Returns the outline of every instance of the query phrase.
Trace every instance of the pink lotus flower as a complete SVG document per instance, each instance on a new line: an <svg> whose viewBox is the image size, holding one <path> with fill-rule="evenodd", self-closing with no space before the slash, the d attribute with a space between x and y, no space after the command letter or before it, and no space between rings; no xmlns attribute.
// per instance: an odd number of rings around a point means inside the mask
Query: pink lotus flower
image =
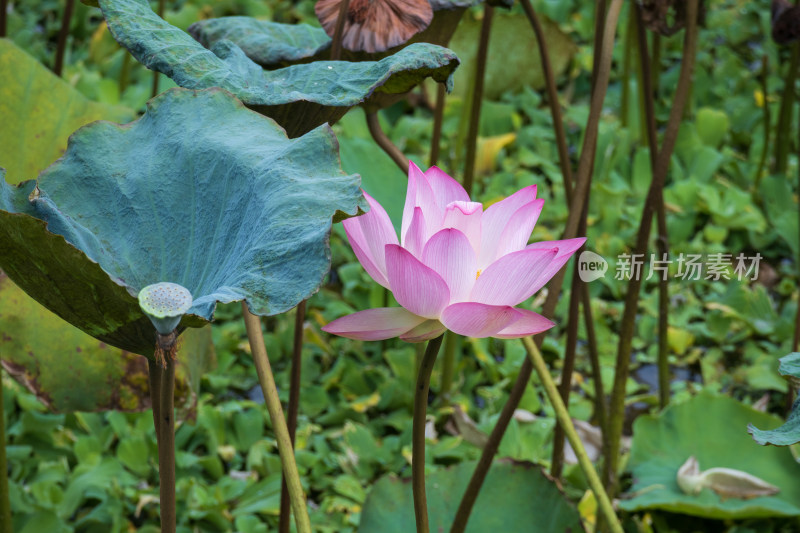
<svg viewBox="0 0 800 533"><path fill-rule="evenodd" d="M584 238L526 244L545 202L536 198L536 185L528 186L483 211L482 204L472 201L459 183L435 166L424 173L411 162L402 223L400 242L384 208L365 192L371 210L366 214L343 222L350 243L361 264L375 281L390 290L401 307L368 309L340 318L321 328L327 332L358 340L381 340L397 336L409 342L424 341L438 336L448 329L465 336L478 337L519 338L552 328L553 322L534 312L516 307L546 284L584 242Z"/></svg>

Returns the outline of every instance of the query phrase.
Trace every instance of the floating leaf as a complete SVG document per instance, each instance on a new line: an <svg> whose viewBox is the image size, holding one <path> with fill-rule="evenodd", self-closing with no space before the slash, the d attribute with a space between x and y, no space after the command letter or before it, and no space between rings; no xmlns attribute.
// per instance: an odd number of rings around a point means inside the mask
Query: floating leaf
<svg viewBox="0 0 800 533"><path fill-rule="evenodd" d="M2 122L0 129L0 161L8 173L7 179L12 185L36 175L46 163L60 157L66 147L69 134L81 126L98 119L124 120L134 115L130 110L98 104L88 100L76 90L8 39L0 39L0 77L3 81L0 87L0 115Z"/></svg>
<svg viewBox="0 0 800 533"><path fill-rule="evenodd" d="M330 258L328 239L332 216L338 213L356 214L361 197L358 176L347 176L340 170L335 137L327 126L292 141L271 121L249 111L228 93L217 89L197 92L174 88L151 101L143 118L125 126L104 122L93 123L72 135L66 154L33 181L0 189L0 266L25 291L67 321L109 345L152 356L155 330L138 306L136 296L142 287L161 281L176 282L190 290L195 299L180 327L203 325L211 320L216 303L246 300L251 311L262 316L284 312L314 293L328 270Z"/></svg>
<svg viewBox="0 0 800 533"><path fill-rule="evenodd" d="M365 102L371 96L404 94L428 76L452 86L451 75L460 62L452 51L430 44L416 44L380 61L353 63L341 61L320 61L266 72L232 42L224 39L216 42L211 51L206 49L185 32L167 23L152 11L147 0L101 0L100 4L108 26L115 39L147 67L170 76L179 86L194 89L219 87L230 91L250 107L278 121L291 137L305 133L322 124L335 122L350 108Z"/></svg>
<svg viewBox="0 0 800 533"><path fill-rule="evenodd" d="M763 496L770 496L778 493L780 489L755 476L743 471L729 468L719 467L701 471L697 459L692 455L678 470L676 480L678 485L685 494L697 495L705 488L710 489L723 498L731 498L748 499Z"/></svg>
<svg viewBox="0 0 800 533"><path fill-rule="evenodd" d="M800 516L800 486L797 482L800 468L788 448L763 448L751 440L743 429L747 422L754 421L763 426L776 426L781 422L775 417L755 410L733 399L703 391L687 402L671 405L658 415L641 416L634 422L632 447L629 467L633 472L634 484L631 490L632 498L621 500L619 506L626 511L639 511L645 509L657 509L715 519L737 519L779 516ZM721 496L710 490L703 490L697 495L686 494L678 485L676 474L689 456L695 456L698 462L710 470L723 468L746 471L750 475L780 489L777 495L756 497L747 500Z"/></svg>
<svg viewBox="0 0 800 533"><path fill-rule="evenodd" d="M755 441L762 445L772 444L778 446L788 446L800 442L800 396L795 401L785 423L776 429L770 430L760 430L752 424L748 424L747 429ZM794 352L780 359L779 372L790 381L796 389L800 384L800 352Z"/></svg>
<svg viewBox="0 0 800 533"><path fill-rule="evenodd" d="M573 531L582 531L580 516L575 508L561 493L553 481L542 472L541 468L529 463L496 462L490 469L476 502L466 529L466 533L509 532L543 533ZM359 526L358 533L406 533L415 529L411 483L391 475L382 478L373 486L364 505ZM451 468L438 470L426 476L426 488L431 531L449 531L461 498L475 467L476 462L465 462Z"/></svg>
<svg viewBox="0 0 800 533"><path fill-rule="evenodd" d="M252 60L266 69L283 67L300 62L327 60L330 56L331 39L323 29L305 24L285 24L248 17L223 17L195 22L187 31L206 48L212 49L218 41L228 40L234 43ZM353 52L343 48L341 58L348 61L374 61L393 54L412 43L429 43L441 46L447 46L466 9L480 0L434 0L430 2L434 14L433 19L428 27L403 44L378 53Z"/></svg>
<svg viewBox="0 0 800 533"><path fill-rule="evenodd" d="M57 412L116 410L138 411L150 408L147 362L142 356L112 347L85 334L48 311L27 295L0 270L0 362L7 372L35 395L51 410ZM207 371L213 359L210 328L187 330L179 347L176 390L177 394L176 404L190 412L194 407L199 386L199 371Z"/></svg>

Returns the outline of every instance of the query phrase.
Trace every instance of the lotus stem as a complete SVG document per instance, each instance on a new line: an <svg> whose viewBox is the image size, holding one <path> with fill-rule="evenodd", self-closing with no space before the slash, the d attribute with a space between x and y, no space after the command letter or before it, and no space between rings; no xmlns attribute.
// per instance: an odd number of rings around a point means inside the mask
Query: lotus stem
<svg viewBox="0 0 800 533"><path fill-rule="evenodd" d="M272 372L262 334L260 319L249 311L247 304L243 300L242 305L243 316L251 349L265 401L275 434L284 474L287 484L296 527L298 533L311 533L311 527L306 505L306 501L295 460L293 447Z"/></svg>
<svg viewBox="0 0 800 533"><path fill-rule="evenodd" d="M6 19L7 15L6 14L7 12L8 0L0 0L0 38L5 37L7 33L7 23Z"/></svg>
<svg viewBox="0 0 800 533"><path fill-rule="evenodd" d="M596 36L596 69L598 73L593 84L592 101L577 174L568 219L562 238L567 239L577 236L582 212L590 187L599 120L609 80L615 30L622 5L622 0L613 0L604 22L602 39ZM527 358L523 363L508 399L499 416L459 505L450 533L463 533L473 506L502 438L527 386L533 367ZM546 317L552 317L559 297L564 276L564 268L547 284L550 289L541 313ZM605 1L601 0L597 5L598 16L605 11ZM537 337L539 343L542 337Z"/></svg>
<svg viewBox="0 0 800 533"><path fill-rule="evenodd" d="M560 398L565 405L569 405L569 399L572 383L572 375L574 371L578 336L578 325L580 314L581 281L578 274L578 269L574 268L572 277L567 325L567 341L564 358L559 389ZM563 468L565 430L559 421L555 428L550 473L555 479L560 479ZM585 218L582 224L585 233Z"/></svg>
<svg viewBox="0 0 800 533"><path fill-rule="evenodd" d="M294 448L299 406L299 401L301 381L303 334L306 312L306 302L304 299L296 308L291 371L290 378L290 388L287 412L287 424L290 440ZM285 474L282 478L281 499L279 521L279 533L290 533L290 500Z"/></svg>
<svg viewBox="0 0 800 533"><path fill-rule="evenodd" d="M74 8L74 0L66 0L65 5L65 9L62 18L62 22L58 37L58 41L54 66L53 72L59 77L62 75L66 44L69 33L71 20ZM3 16L5 20L5 6L3 6Z"/></svg>
<svg viewBox="0 0 800 533"><path fill-rule="evenodd" d="M130 69L131 63L131 54L125 51L119 77L118 86L120 95L122 95L128 86L129 82Z"/></svg>
<svg viewBox="0 0 800 533"><path fill-rule="evenodd" d="M377 111L366 111L366 121L370 132L373 138L376 142L391 158L405 175L408 175L409 169L408 159L392 141L390 140L381 127Z"/></svg>
<svg viewBox="0 0 800 533"><path fill-rule="evenodd" d="M592 313L590 296L587 283L581 284L582 300L582 307L584 318L584 323L587 335L587 343L593 379L594 391L594 418L597 424L601 429L604 442L606 438L607 428L607 418L605 406L605 398L599 353L597 346L597 342Z"/></svg>
<svg viewBox="0 0 800 533"><path fill-rule="evenodd" d="M162 367L154 360L148 359L148 367L149 389L152 408L154 425L157 442L160 442L160 426L159 422L160 418L160 395L161 389Z"/></svg>
<svg viewBox="0 0 800 533"><path fill-rule="evenodd" d="M586 452L573 424L567 408L564 404L539 350L531 337L526 337L522 340L530 360L539 377L548 398L556 413L556 417L576 455L578 462L597 501L601 512L613 533L623 533L623 529L615 512L609 497L604 489L600 478Z"/></svg>
<svg viewBox="0 0 800 533"><path fill-rule="evenodd" d="M330 60L340 60L342 49L342 44L344 27L349 7L349 0L342 0L334 32L332 39Z"/></svg>
<svg viewBox="0 0 800 533"><path fill-rule="evenodd" d="M796 42L791 45L791 54L790 63L786 74L784 87L781 99L776 135L775 152L775 173L783 173L786 171L790 146L792 125L792 117L794 109L795 95L795 86L798 68L800 64L800 42Z"/></svg>
<svg viewBox="0 0 800 533"><path fill-rule="evenodd" d="M437 86L436 102L434 112L434 119L429 162L430 166L436 165L439 159L442 128L446 94L446 85L440 82Z"/></svg>
<svg viewBox="0 0 800 533"><path fill-rule="evenodd" d="M521 4L532 27L536 37L548 95L548 103L550 108L557 145L562 176L568 203L571 203L572 183L572 170L563 122L555 79L549 57L548 47L543 29L530 0L521 0Z"/></svg>
<svg viewBox="0 0 800 533"><path fill-rule="evenodd" d="M445 403L449 405L449 398L450 392L454 378L455 368L456 351L458 343L458 336L454 333L448 330L444 344L444 357L442 367L442 371L440 391L440 395Z"/></svg>
<svg viewBox="0 0 800 533"><path fill-rule="evenodd" d="M160 368L160 384L158 405L159 415L156 431L158 443L161 529L162 533L174 533L176 529L175 456L174 393L175 361L170 357L165 357L165 367ZM175 343L175 336L171 342Z"/></svg>
<svg viewBox="0 0 800 533"><path fill-rule="evenodd" d="M648 49L646 33L640 4L634 4L632 14L635 19L638 39L637 44L640 60L641 92L644 110L644 124L650 156L651 172L655 175L657 161L658 147L653 96L653 82L658 80L658 69L651 69L650 55ZM659 339L657 365L658 369L659 395L659 402L661 410L669 404L670 398L670 386L671 378L668 360L668 344L667 339L669 323L668 318L669 304L668 281L666 276L662 275L658 281L659 289L659 309L658 332ZM656 212L658 237L656 243L659 256L664 257L669 253L666 211L662 193L657 201Z"/></svg>
<svg viewBox="0 0 800 533"><path fill-rule="evenodd" d="M628 128L630 124L629 110L630 100L631 59L632 61L634 31L635 17L632 6L628 14L627 26L624 39L625 43L623 54L623 66L621 78L622 88L621 86L620 109L620 122L622 128Z"/></svg>
<svg viewBox="0 0 800 533"><path fill-rule="evenodd" d="M697 22L698 0L690 0L687 5L687 26L685 30L682 65L670 115L664 135L662 145L658 152L655 169L640 222L636 243L633 253L640 254L646 253L653 219L658 203L662 201L662 193L676 141L680 124L689 94L694 66L697 35ZM621 325L615 370L616 368L609 413L608 444L604 473L606 486L610 495L616 492L620 442L622 432L625 391L629 370L632 342L642 280L640 276L630 276Z"/></svg>
<svg viewBox="0 0 800 533"><path fill-rule="evenodd" d="M412 484L417 533L429 533L425 479L425 430L429 388L431 375L444 335L441 335L429 341L420 365L414 395L414 402L412 436Z"/></svg>
<svg viewBox="0 0 800 533"><path fill-rule="evenodd" d="M8 477L8 469L6 453L6 442L4 412L4 397L3 374L1 366L0 369L0 533L13 533L11 518L10 499Z"/></svg>
<svg viewBox="0 0 800 533"><path fill-rule="evenodd" d="M154 97L158 95L159 83L159 72L155 70L153 72L153 79L152 83L151 96ZM159 0L157 13L159 17L164 18L165 6L166 0Z"/></svg>
<svg viewBox="0 0 800 533"><path fill-rule="evenodd" d="M764 116L763 121L764 137L760 160L755 174L752 180L752 196L754 201L758 202L760 198L759 193L760 184L765 168L770 146L771 122L771 115L769 109L768 100L769 90L768 85L769 63L768 56L766 53L762 55L762 64L759 76L759 80L761 85L761 89L764 99L763 104Z"/></svg>
<svg viewBox="0 0 800 533"><path fill-rule="evenodd" d="M589 114L577 169L573 194L573 201L571 205L566 225L565 234L576 235L581 216L589 194L594 163L594 154L597 141L599 123L609 81L614 43L615 31L622 6L622 0L612 0L605 18L600 49L596 49L595 58L597 67L593 76L593 87Z"/></svg>
<svg viewBox="0 0 800 533"><path fill-rule="evenodd" d="M479 39L476 61L475 77L473 82L472 99L466 144L465 165L463 185L467 193L471 197L475 171L475 163L477 148L477 140L480 122L480 113L482 103L489 42L494 9L491 5L485 4Z"/></svg>

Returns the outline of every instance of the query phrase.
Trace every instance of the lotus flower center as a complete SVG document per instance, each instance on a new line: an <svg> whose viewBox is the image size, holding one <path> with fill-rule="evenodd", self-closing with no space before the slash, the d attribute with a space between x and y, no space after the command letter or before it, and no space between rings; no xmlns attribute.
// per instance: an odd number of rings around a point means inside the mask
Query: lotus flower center
<svg viewBox="0 0 800 533"><path fill-rule="evenodd" d="M482 272L482 271L483 270L479 269L476 274L476 281L479 278Z"/></svg>

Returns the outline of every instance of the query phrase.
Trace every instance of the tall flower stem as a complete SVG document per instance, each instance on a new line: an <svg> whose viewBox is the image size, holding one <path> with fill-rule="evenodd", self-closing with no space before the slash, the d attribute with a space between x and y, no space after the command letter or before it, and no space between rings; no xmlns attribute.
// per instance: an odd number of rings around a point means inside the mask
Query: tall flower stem
<svg viewBox="0 0 800 533"><path fill-rule="evenodd" d="M62 18L62 22L58 37L58 40L56 54L53 71L59 78L62 74L64 58L66 49L66 42L68 37L74 6L74 0L66 0L65 5L65 9Z"/></svg>
<svg viewBox="0 0 800 533"><path fill-rule="evenodd" d="M487 441L461 500L449 533L464 533L475 502L507 428L518 406L531 378L533 367L530 360L525 359L522 364L517 378L510 392L509 396ZM564 273L563 268L548 284L549 292L541 313L544 317L551 317L554 312L563 281ZM536 342L542 343L544 337L539 335Z"/></svg>
<svg viewBox="0 0 800 533"><path fill-rule="evenodd" d="M166 357L165 362L166 367L161 369L159 396L159 409L157 431L159 466L161 529L162 533L174 533L176 529L175 460L174 388L175 362L170 357Z"/></svg>
<svg viewBox="0 0 800 533"><path fill-rule="evenodd" d="M157 442L160 442L160 426L159 422L160 418L160 398L161 388L162 368L154 360L148 359L148 367L149 389L153 415L154 426Z"/></svg>
<svg viewBox="0 0 800 533"><path fill-rule="evenodd" d="M540 58L546 83L546 87L556 140L561 171L568 203L571 202L572 182L572 171L566 138L555 79L552 69L546 40L543 29L530 0L521 0L521 4L536 36Z"/></svg>
<svg viewBox="0 0 800 533"><path fill-rule="evenodd" d="M10 504L8 477L8 470L6 452L6 448L4 398L4 388L2 378L2 368L0 368L0 533L12 533L12 528Z"/></svg>
<svg viewBox="0 0 800 533"><path fill-rule="evenodd" d="M454 378L456 353L459 340L455 333L449 331L445 333L444 352L444 360L443 358L440 392L440 396L446 404L449 404L449 396Z"/></svg>
<svg viewBox="0 0 800 533"><path fill-rule="evenodd" d="M120 74L118 82L118 86L119 94L122 95L128 86L129 82L131 62L131 54L126 51L123 57L122 65L120 70Z"/></svg>
<svg viewBox="0 0 800 533"><path fill-rule="evenodd" d="M651 167L651 172L654 176L656 171L658 147L653 96L653 83L658 81L658 69L652 72L645 27L642 15L642 10L640 4L633 4L632 7L637 29L637 44L640 60L640 84L644 110L644 123L649 150ZM657 364L658 370L659 396L659 402L662 409L668 405L670 400L670 384L671 378L668 360L668 344L667 339L669 323L668 318L669 295L667 277L662 273L658 283L659 287L658 352ZM662 192L657 200L656 213L658 238L657 239L657 249L660 257L665 258L669 254L668 233L666 219L666 210Z"/></svg>
<svg viewBox="0 0 800 533"><path fill-rule="evenodd" d="M390 140L381 127L377 111L365 111L367 125L371 135L376 142L393 160L404 174L408 176L409 166L408 159L396 145Z"/></svg>
<svg viewBox="0 0 800 533"><path fill-rule="evenodd" d="M481 106L482 102L489 42L494 9L491 5L485 4L483 18L481 26L476 61L476 67L472 93L472 98L466 145L465 164L463 184L467 194L471 195L474 178L477 147L477 139L479 130Z"/></svg>
<svg viewBox="0 0 800 533"><path fill-rule="evenodd" d="M593 377L594 393L594 418L597 424L601 429L604 440L607 433L607 417L605 403L605 398L599 353L591 306L591 300L587 283L581 283L582 301L582 307L587 337L587 344Z"/></svg>
<svg viewBox="0 0 800 533"><path fill-rule="evenodd" d="M762 62L759 79L763 96L763 104L764 116L763 121L764 139L761 154L756 172L752 180L753 185L751 194L755 202L759 200L759 188L766 164L768 156L770 144L771 124L771 116L768 103L769 91L768 81L769 67L768 55L765 53L762 57Z"/></svg>
<svg viewBox="0 0 800 533"><path fill-rule="evenodd" d="M603 36L597 56L597 74L593 90L589 116L567 223L562 238L567 239L577 237L581 215L589 193L594 157L593 153L596 143L600 116L609 80L615 32L623 0L612 0L605 18ZM482 452L478 463L460 502L450 533L463 533L483 482L488 472L503 436L521 399L529 381L533 368L530 361L526 359L523 363L514 385ZM549 292L541 313L545 317L553 316L564 278L564 268L548 284ZM602 0L597 4L604 9L605 2ZM536 340L541 343L541 336Z"/></svg>
<svg viewBox="0 0 800 533"><path fill-rule="evenodd" d="M522 339L529 358L541 381L546 394L555 411L558 422L564 429L567 439L573 448L579 464L595 497L602 514L613 533L622 533L623 529L615 512L609 497L604 489L600 478L586 452L572 422L571 418L538 348L530 336Z"/></svg>
<svg viewBox="0 0 800 533"><path fill-rule="evenodd" d="M159 72L154 70L153 72L153 76L151 92L151 96L154 97L158 94L159 82ZM157 13L159 17L164 18L165 6L166 0L159 0Z"/></svg>
<svg viewBox="0 0 800 533"><path fill-rule="evenodd" d="M636 243L633 253L646 254L653 218L659 201L661 201L663 188L669 168L670 160L674 149L683 112L688 99L694 65L697 36L697 22L698 0L689 0L687 12L687 26L685 30L682 65L672 107L661 147L658 152L655 169L640 222ZM604 474L606 486L611 495L616 492L620 442L624 416L625 386L628 378L633 334L635 328L639 297L642 281L640 276L630 276L621 325L615 370L616 368L609 413L608 449L605 454L606 458Z"/></svg>
<svg viewBox="0 0 800 533"><path fill-rule="evenodd" d="M564 358L559 389L560 398L565 405L569 405L569 399L572 382L572 376L575 367L581 294L581 281L578 274L578 269L574 268L572 277L567 326L567 341ZM561 477L563 466L563 456L565 433L565 429L559 421L555 428L550 472L553 477L557 479ZM585 234L585 218L581 228Z"/></svg>
<svg viewBox="0 0 800 533"><path fill-rule="evenodd" d="M790 63L784 80L785 80L780 106L776 133L775 154L775 173L781 173L785 172L787 167L790 144L795 97L795 87L800 59L800 42L792 43Z"/></svg>
<svg viewBox="0 0 800 533"><path fill-rule="evenodd" d="M800 292L798 295L798 302L795 319L795 329L792 344L792 352L797 352L800 345ZM786 399L786 410L787 416L791 411L796 392L795 388L790 387ZM800 247L798 247L798 254L797 263L799 269L800 267ZM800 191L800 168L798 168L798 186ZM798 223L800 226L800 209L798 212ZM766 95L765 97L765 107L766 105ZM798 272L798 276L800 276L800 272ZM798 130L800 133L800 128Z"/></svg>
<svg viewBox="0 0 800 533"><path fill-rule="evenodd" d="M0 38L6 36L7 32L7 15L6 15L8 4L8 0L0 0Z"/></svg>
<svg viewBox="0 0 800 533"><path fill-rule="evenodd" d="M304 300L296 308L291 369L289 398L287 412L287 426L291 443L294 448L299 405L302 363L303 330L306 313L306 301ZM286 476L282 477L281 499L279 521L279 533L288 533L290 529L290 501Z"/></svg>
<svg viewBox="0 0 800 533"><path fill-rule="evenodd" d="M342 0L339 11L333 37L332 38L330 60L339 60L341 56L344 27L349 7L349 0Z"/></svg>
<svg viewBox="0 0 800 533"><path fill-rule="evenodd" d="M437 86L436 102L434 112L434 118L430 154L430 166L436 165L439 160L442 128L446 94L446 87L444 83L439 83Z"/></svg>
<svg viewBox="0 0 800 533"><path fill-rule="evenodd" d="M412 484L417 533L429 533L429 528L425 482L425 430L429 388L431 375L444 335L441 335L429 341L420 365L414 395L414 402L412 436Z"/></svg>
<svg viewBox="0 0 800 533"><path fill-rule="evenodd" d="M265 401L275 434L284 474L287 484L296 526L298 533L311 533L311 527L306 506L306 502L295 460L293 447L272 372L263 338L260 319L249 311L247 304L243 300L242 305L243 316L251 349Z"/></svg>

